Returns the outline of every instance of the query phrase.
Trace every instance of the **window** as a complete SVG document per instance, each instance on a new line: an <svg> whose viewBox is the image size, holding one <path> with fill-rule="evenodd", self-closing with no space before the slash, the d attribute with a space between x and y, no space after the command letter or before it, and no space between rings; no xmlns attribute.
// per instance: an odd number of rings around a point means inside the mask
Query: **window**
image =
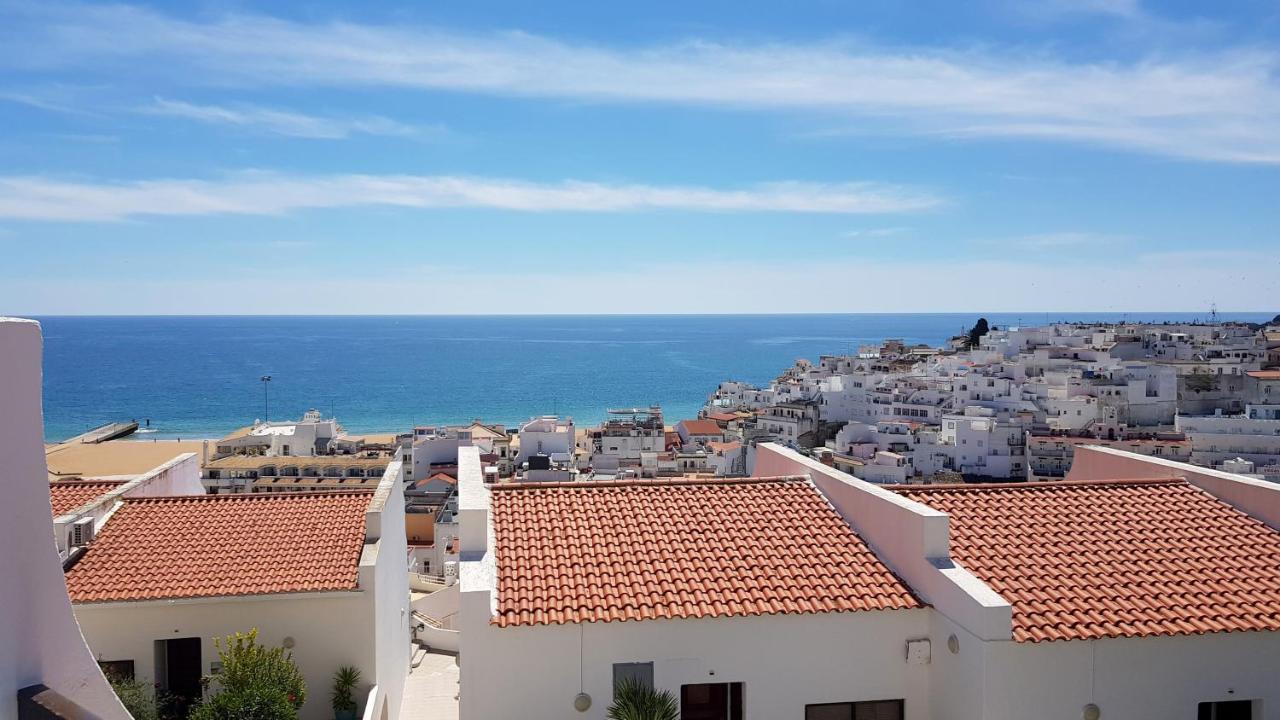
<svg viewBox="0 0 1280 720"><path fill-rule="evenodd" d="M653 688L653 662L632 662L628 663L613 663L613 683L615 690L623 681L630 680L649 688Z"/></svg>
<svg viewBox="0 0 1280 720"><path fill-rule="evenodd" d="M1198 704L1197 720L1253 720L1253 700L1237 700L1235 701L1203 702Z"/></svg>
<svg viewBox="0 0 1280 720"><path fill-rule="evenodd" d="M805 720L902 720L904 716L904 700L883 700L877 701L830 703L805 705Z"/></svg>
<svg viewBox="0 0 1280 720"><path fill-rule="evenodd" d="M114 660L112 661L99 661L99 665L104 675L110 680L131 681L135 678L135 664L133 660Z"/></svg>
<svg viewBox="0 0 1280 720"><path fill-rule="evenodd" d="M680 701L682 720L743 720L743 684L739 682L728 683L689 684L681 686Z"/></svg>

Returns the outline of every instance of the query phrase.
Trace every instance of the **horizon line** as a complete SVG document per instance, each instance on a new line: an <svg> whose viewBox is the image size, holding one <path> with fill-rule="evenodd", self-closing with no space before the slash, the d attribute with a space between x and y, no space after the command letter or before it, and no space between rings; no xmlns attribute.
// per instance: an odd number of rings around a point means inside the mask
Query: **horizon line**
<svg viewBox="0 0 1280 720"><path fill-rule="evenodd" d="M1196 310L1141 310L994 310L952 311L846 311L824 312L803 311L789 312L685 312L629 313L527 312L481 313L302 313L276 314L224 313L0 313L0 317L10 317L36 319L43 318L483 318L506 317L720 317L863 316L873 315L888 316L951 315L962 316L1003 315L1023 314L1029 315L1169 315L1208 316L1214 311ZM1217 315L1271 315L1271 310L1220 310L1215 311Z"/></svg>

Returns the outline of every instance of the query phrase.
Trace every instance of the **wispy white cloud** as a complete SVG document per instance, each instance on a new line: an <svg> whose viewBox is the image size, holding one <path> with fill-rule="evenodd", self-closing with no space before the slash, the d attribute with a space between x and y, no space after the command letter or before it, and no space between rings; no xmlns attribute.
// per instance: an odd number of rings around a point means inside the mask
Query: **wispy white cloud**
<svg viewBox="0 0 1280 720"><path fill-rule="evenodd" d="M99 113L77 105L72 99L75 93L72 89L58 86L43 88L39 91L26 91L0 90L0 102L12 103L53 113L91 117L102 117Z"/></svg>
<svg viewBox="0 0 1280 720"><path fill-rule="evenodd" d="M1087 231L1058 231L1012 236L985 237L971 241L973 246L985 248L997 248L1004 252L1049 253L1060 251L1074 251L1102 247L1118 247L1132 243L1134 238L1124 234Z"/></svg>
<svg viewBox="0 0 1280 720"><path fill-rule="evenodd" d="M842 233L842 237L853 238L880 238L899 235L909 231L911 228L903 227L880 227L878 228L867 228L850 230Z"/></svg>
<svg viewBox="0 0 1280 720"><path fill-rule="evenodd" d="M342 22L303 23L256 15L225 15L209 21L186 21L134 6L38 5L25 8L0 38L10 49L0 61L24 69L121 62L135 72L164 73L208 83L253 85L382 86L608 102L645 102L800 111L884 132L943 134L958 137L1051 139L1213 161L1280 163L1280 56L1273 49L1241 48L1210 54L1181 53L1135 61L1079 63L1024 50L887 48L840 40L815 44L719 43L702 40L626 49L566 42L517 32L474 34ZM1141 11L1137 4L1097 0L1086 5L1118 13Z"/></svg>
<svg viewBox="0 0 1280 720"><path fill-rule="evenodd" d="M1091 232L1066 231L1062 232L1043 233L1028 235L1017 238L1007 245L1023 249L1038 250L1075 249L1108 245L1115 245L1127 242L1131 239L1125 235Z"/></svg>
<svg viewBox="0 0 1280 720"><path fill-rule="evenodd" d="M791 181L762 184L740 189L584 182L537 183L517 180L447 176L365 175L289 176L251 171L220 180L160 180L114 183L69 182L38 177L0 177L0 219L51 221L115 221L139 216L268 215L306 209L372 206L419 208L489 208L516 211L617 212L658 210L862 214L915 212L934 208L944 201L925 191L872 183L821 184Z"/></svg>
<svg viewBox="0 0 1280 720"><path fill-rule="evenodd" d="M146 114L184 118L209 124L230 126L286 136L317 139L342 139L357 134L409 137L421 135L420 129L380 116L357 118L337 118L305 114L246 104L231 106L205 105L157 97L151 104L140 107L137 111ZM438 134L442 129L433 127L430 132Z"/></svg>

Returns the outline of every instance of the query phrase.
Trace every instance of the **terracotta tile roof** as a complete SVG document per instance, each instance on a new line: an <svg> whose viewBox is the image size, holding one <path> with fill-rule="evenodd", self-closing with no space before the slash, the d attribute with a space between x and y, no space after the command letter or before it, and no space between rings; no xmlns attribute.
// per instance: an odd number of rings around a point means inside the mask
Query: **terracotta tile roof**
<svg viewBox="0 0 1280 720"><path fill-rule="evenodd" d="M707 419L697 419L693 420L685 420L681 421L680 425L687 434L694 435L722 435L723 431L716 421Z"/></svg>
<svg viewBox="0 0 1280 720"><path fill-rule="evenodd" d="M492 513L495 537L498 593L496 624L501 626L666 618L684 618L916 608L922 603L883 565L806 478L751 478L743 479L508 484L492 487Z"/></svg>
<svg viewBox="0 0 1280 720"><path fill-rule="evenodd" d="M250 455L232 455L207 462L204 466L207 469L258 469L268 466L273 466L278 470L285 467L304 468L323 468L330 467L353 468L358 467L362 468L383 467L394 461L394 457L386 456L370 457L354 455L280 456Z"/></svg>
<svg viewBox="0 0 1280 720"><path fill-rule="evenodd" d="M357 571L365 536L364 518L372 493L366 492L307 493L188 496L126 500L105 525L82 558L66 574L67 589L74 603L249 595L275 593L355 590L358 586Z"/></svg>
<svg viewBox="0 0 1280 720"><path fill-rule="evenodd" d="M49 483L52 511L53 516L56 517L76 509L117 488L125 483L125 481L69 480L62 480Z"/></svg>
<svg viewBox="0 0 1280 720"><path fill-rule="evenodd" d="M417 480L412 483L410 489L417 491L425 490L426 487L434 482L439 481L451 485L456 485L457 481L455 477L449 474L441 472L437 472L428 477Z"/></svg>
<svg viewBox="0 0 1280 720"><path fill-rule="evenodd" d="M1261 380L1280 380L1280 370L1260 370L1258 371L1250 371L1246 373L1249 376Z"/></svg>
<svg viewBox="0 0 1280 720"><path fill-rule="evenodd" d="M896 492L951 515L951 556L1013 604L1013 639L1029 642L1257 630L1280 630L1280 533L1181 479L892 487Z"/></svg>

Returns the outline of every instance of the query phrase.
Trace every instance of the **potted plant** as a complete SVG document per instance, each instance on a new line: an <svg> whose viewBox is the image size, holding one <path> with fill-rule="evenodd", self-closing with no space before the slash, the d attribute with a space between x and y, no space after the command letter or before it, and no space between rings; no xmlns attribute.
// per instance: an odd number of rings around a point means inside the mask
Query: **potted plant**
<svg viewBox="0 0 1280 720"><path fill-rule="evenodd" d="M361 678L361 672L356 668L344 665L334 674L331 702L334 712L335 720L355 720L357 705L353 697L353 693Z"/></svg>

